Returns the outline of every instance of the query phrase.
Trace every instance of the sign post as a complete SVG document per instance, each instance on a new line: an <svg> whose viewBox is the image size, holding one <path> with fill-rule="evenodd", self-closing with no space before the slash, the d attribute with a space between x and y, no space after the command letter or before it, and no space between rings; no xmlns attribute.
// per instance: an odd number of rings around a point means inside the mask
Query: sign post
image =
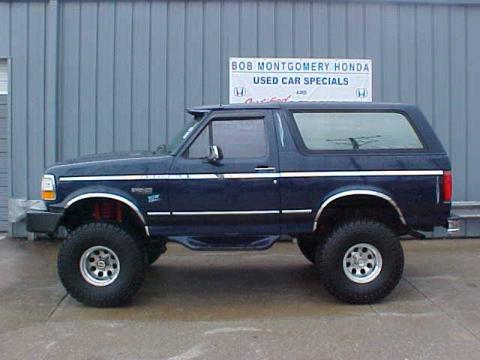
<svg viewBox="0 0 480 360"><path fill-rule="evenodd" d="M229 67L229 99L230 103L255 103L301 101L372 101L372 63L370 59L317 59L295 58L230 58Z"/></svg>

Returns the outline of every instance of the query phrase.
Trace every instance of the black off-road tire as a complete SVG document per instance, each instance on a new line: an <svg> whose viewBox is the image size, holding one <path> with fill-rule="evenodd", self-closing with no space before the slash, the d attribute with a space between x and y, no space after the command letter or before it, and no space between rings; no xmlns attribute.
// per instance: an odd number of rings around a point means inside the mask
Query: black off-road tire
<svg viewBox="0 0 480 360"><path fill-rule="evenodd" d="M317 235L306 235L302 236L297 236L297 244L301 252L305 258L313 264L315 264L316 260L316 255L318 246L322 247L323 238Z"/></svg>
<svg viewBox="0 0 480 360"><path fill-rule="evenodd" d="M319 270L325 287L330 293L343 302L354 304L371 304L385 297L396 287L402 276L404 264L404 254L398 237L385 224L369 220L352 220L341 225L334 229L325 242L317 251L316 260L316 265ZM377 277L367 283L357 283L348 278L343 269L343 260L346 253L351 247L360 243L372 244L380 252L382 259L382 268Z"/></svg>
<svg viewBox="0 0 480 360"><path fill-rule="evenodd" d="M146 255L141 243L134 238L131 234L116 224L98 222L100 223L90 223L80 226L71 232L60 247L57 262L58 274L63 285L69 294L78 301L90 306L103 307L114 307L126 304L139 290L144 280L145 274L145 261ZM118 258L120 264L118 276L113 283L105 286L96 286L86 281L80 270L80 260L84 251L95 246L105 246L114 251Z"/></svg>

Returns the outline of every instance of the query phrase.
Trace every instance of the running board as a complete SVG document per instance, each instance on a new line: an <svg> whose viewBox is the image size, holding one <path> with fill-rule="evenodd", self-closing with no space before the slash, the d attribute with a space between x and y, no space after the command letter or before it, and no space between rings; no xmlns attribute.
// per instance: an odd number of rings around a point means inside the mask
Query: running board
<svg viewBox="0 0 480 360"><path fill-rule="evenodd" d="M257 236L243 236L235 235L227 236L218 237L220 236L177 236L167 237L168 241L178 243L192 250L203 251L237 251L260 250L264 250L270 248L280 237L279 235Z"/></svg>

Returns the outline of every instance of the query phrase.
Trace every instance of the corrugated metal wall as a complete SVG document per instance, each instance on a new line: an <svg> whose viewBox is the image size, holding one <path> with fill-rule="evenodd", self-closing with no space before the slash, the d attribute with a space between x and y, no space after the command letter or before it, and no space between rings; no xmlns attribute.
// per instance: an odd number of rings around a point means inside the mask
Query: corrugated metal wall
<svg viewBox="0 0 480 360"><path fill-rule="evenodd" d="M10 196L17 198L39 198L39 179L45 165L45 159L44 155L50 145L45 142L44 132L45 70L45 12L46 4L42 2L0 2L0 57L12 57L10 82L11 90L11 111L9 124L10 140L9 155L11 164L10 173Z"/></svg>
<svg viewBox="0 0 480 360"><path fill-rule="evenodd" d="M434 4L360 2L286 1L185 1L59 1L57 88L57 142L49 141L45 117L47 60L49 18L47 12L48 2L0 2L0 55L12 56L12 188L14 197L38 197L40 175L52 153L58 160L83 154L119 150L153 148L171 138L184 122L183 109L188 106L228 101L228 57L236 56L372 58L373 62L373 92L375 101L411 102L418 104L428 117L449 153L454 167L456 200L480 200L480 169L478 165L480 123L477 119L480 109L477 87L480 82L480 41L480 5L455 5L453 0Z"/></svg>
<svg viewBox="0 0 480 360"><path fill-rule="evenodd" d="M7 213L7 206L8 202L7 197L8 184L7 175L7 133L6 129L7 117L7 95L0 93L0 232L4 232L8 230Z"/></svg>

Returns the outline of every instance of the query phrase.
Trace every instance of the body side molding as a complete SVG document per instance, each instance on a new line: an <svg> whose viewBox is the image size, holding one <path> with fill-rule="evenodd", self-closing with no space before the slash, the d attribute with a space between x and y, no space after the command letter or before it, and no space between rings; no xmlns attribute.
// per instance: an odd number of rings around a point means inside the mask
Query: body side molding
<svg viewBox="0 0 480 360"><path fill-rule="evenodd" d="M126 181L149 180L205 180L224 179L281 178L329 177L354 177L377 176L439 176L443 174L443 170L365 170L363 171L316 171L298 172L300 171L286 172L258 173L254 172L250 173L228 173L216 174L212 173L200 174L159 174L143 175L139 174L123 175L105 175L83 176L61 176L58 181L62 182L85 181Z"/></svg>

